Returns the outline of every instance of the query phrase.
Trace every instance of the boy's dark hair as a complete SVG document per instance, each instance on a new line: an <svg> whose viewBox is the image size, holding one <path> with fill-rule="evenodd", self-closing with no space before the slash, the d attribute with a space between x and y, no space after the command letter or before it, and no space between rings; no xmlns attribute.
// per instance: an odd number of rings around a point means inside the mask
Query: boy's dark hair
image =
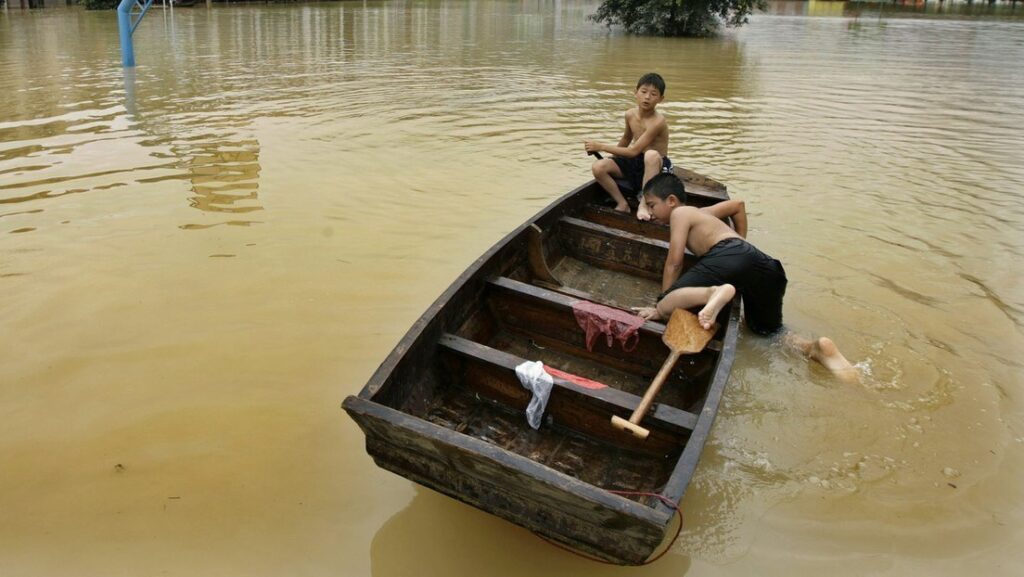
<svg viewBox="0 0 1024 577"><path fill-rule="evenodd" d="M643 193L652 195L657 197L664 201L670 196L675 195L682 204L686 204L686 193L683 181L673 174L665 173L659 173L649 180L643 188Z"/></svg>
<svg viewBox="0 0 1024 577"><path fill-rule="evenodd" d="M648 85L652 85L664 96L666 87L664 79L659 74L652 72L644 74L639 80L636 86L637 91L641 86Z"/></svg>

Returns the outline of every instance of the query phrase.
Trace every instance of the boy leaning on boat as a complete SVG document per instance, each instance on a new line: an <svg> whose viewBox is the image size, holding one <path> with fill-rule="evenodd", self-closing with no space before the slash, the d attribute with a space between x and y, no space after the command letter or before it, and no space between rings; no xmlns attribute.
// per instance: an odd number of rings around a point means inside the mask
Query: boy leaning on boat
<svg viewBox="0 0 1024 577"><path fill-rule="evenodd" d="M630 212L629 206L615 179L626 179L636 194L640 195L644 184L661 171L671 173L672 165L667 155L669 132L666 118L655 108L664 98L665 82L659 74L651 72L642 76L637 83L635 91L636 107L630 108L625 114L625 132L616 146L588 140L584 142L585 150L590 154L605 152L615 156L598 160L591 166L595 179L608 193L616 203L615 211ZM640 221L652 218L641 197L637 217Z"/></svg>
<svg viewBox="0 0 1024 577"><path fill-rule="evenodd" d="M643 199L654 219L670 224L670 245L663 271L662 292L655 307L645 307L638 310L639 316L651 320L667 319L674 309L704 306L697 316L702 326L710 328L721 310L738 292L743 301L746 325L755 333L766 335L777 333L782 327L782 304L787 282L785 272L780 262L764 253L745 240L747 222L744 202L733 199L700 209L685 205L686 195L682 181L673 174L656 174L643 187ZM856 371L831 340L825 337L812 341L788 332L785 341L845 380L857 380ZM684 273L682 267L686 248L699 258L698 262ZM722 219L732 217L736 230L731 229Z"/></svg>

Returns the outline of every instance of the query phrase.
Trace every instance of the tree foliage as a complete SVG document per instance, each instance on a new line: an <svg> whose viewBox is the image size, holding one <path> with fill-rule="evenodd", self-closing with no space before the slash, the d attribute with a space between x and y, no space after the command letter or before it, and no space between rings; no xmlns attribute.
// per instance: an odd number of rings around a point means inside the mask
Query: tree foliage
<svg viewBox="0 0 1024 577"><path fill-rule="evenodd" d="M610 26L620 24L628 31L635 34L669 36L707 36L715 33L722 24L729 26L739 26L747 22L749 14L755 9L766 9L767 0L604 0L590 19Z"/></svg>
<svg viewBox="0 0 1024 577"><path fill-rule="evenodd" d="M88 10L108 10L117 8L121 0L81 0L82 5Z"/></svg>

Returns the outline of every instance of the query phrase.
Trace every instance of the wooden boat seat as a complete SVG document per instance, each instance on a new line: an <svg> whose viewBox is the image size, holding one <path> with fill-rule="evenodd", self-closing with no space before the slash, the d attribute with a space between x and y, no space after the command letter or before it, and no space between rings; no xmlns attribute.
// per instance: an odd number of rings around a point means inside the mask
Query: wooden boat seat
<svg viewBox="0 0 1024 577"><path fill-rule="evenodd" d="M668 249L668 242L646 238L640 235L574 217L561 217L558 222L558 236L565 250L574 257L597 267L619 271L646 278L656 279L660 278Z"/></svg>
<svg viewBox="0 0 1024 577"><path fill-rule="evenodd" d="M545 289L562 294L577 300L583 300L623 310L631 310L626 307L620 306L613 301L598 296L572 287L562 285L562 286L549 285L541 281L534 281L539 288ZM656 321L648 321L644 326L653 332L658 333L663 335L666 327L664 323ZM722 349L722 341L718 339L713 339L706 345L705 350L719 353Z"/></svg>
<svg viewBox="0 0 1024 577"><path fill-rule="evenodd" d="M610 387L591 389L557 377L545 413L553 418L554 423L609 442L654 454L668 454L682 446L697 423L697 415L665 404L656 404L645 418L644 425L653 432L646 442L639 442L612 428L610 419L613 414L626 415L633 411L641 400L638 396ZM457 357L462 361L461 370L452 370L457 374L462 374L466 385L482 395L518 410L524 410L531 398L531 393L521 385L515 372L515 367L528 360L452 334L444 334L437 343L445 355Z"/></svg>
<svg viewBox="0 0 1024 577"><path fill-rule="evenodd" d="M667 240L652 239L630 231L573 217L562 217L558 222L559 236L565 249L575 257L598 267L623 272L645 278L656 280L661 279L669 247ZM687 250L683 264L684 270L692 266L697 262L697 258Z"/></svg>
<svg viewBox="0 0 1024 577"><path fill-rule="evenodd" d="M577 323L572 308L577 299L555 291L545 289L504 277L497 277L488 282L488 306L503 327L529 336L541 346L555 348L561 351L647 378L652 378L667 354L660 340L664 329L654 323L645 323L639 330L639 339L636 349L631 352L623 351L621 347L609 347L599 339L591 351L586 348L585 336Z"/></svg>
<svg viewBox="0 0 1024 577"><path fill-rule="evenodd" d="M726 187L721 183L698 173L677 166L673 168L677 177L684 181L686 191L688 196L693 199L687 203L699 206L706 206L728 198ZM634 200L639 193L626 178L614 178L615 182L624 196L630 201Z"/></svg>
<svg viewBox="0 0 1024 577"><path fill-rule="evenodd" d="M495 348L533 360L545 360L557 368L608 384L635 396L641 396L669 353L662 340L665 328L663 323L647 322L640 327L635 350L625 351L617 342L610 346L600 337L591 349L586 348L586 338L575 317L573 306L579 298L504 277L496 277L487 282L487 302L497 328L490 336L478 335L472 337ZM713 368L722 343L715 341L701 353L685 356L679 367L674 371L660 400L670 405L698 413L703 400L702 387L691 384L702 381Z"/></svg>
<svg viewBox="0 0 1024 577"><path fill-rule="evenodd" d="M568 287L553 288L536 286L506 277L496 277L488 280L489 286L499 294L511 294L543 303L546 307L558 309L571 314L573 304L579 300L586 300L608 306L616 307L589 293ZM660 341L665 331L665 323L653 321L647 321L640 329L641 341L655 340L659 350L665 346ZM722 343L717 338L708 343L705 351L721 352ZM658 356L667 356L667 349L663 354Z"/></svg>
<svg viewBox="0 0 1024 577"><path fill-rule="evenodd" d="M646 221L639 221L635 215L619 212L610 207L595 205L588 205L582 209L582 216L585 220L611 228L623 230L650 238L668 242L670 237L669 233L670 229L668 225Z"/></svg>
<svg viewBox="0 0 1024 577"><path fill-rule="evenodd" d="M660 240L667 243L670 239L670 227L666 224L638 220L635 215L619 212L610 207L595 205L588 205L582 209L581 216L587 221L608 227L640 235L646 238ZM691 205L701 207L710 205L720 201L716 198L713 202L706 202L690 203ZM731 225L731 221L726 220L727 224ZM692 197L687 200L692 201Z"/></svg>

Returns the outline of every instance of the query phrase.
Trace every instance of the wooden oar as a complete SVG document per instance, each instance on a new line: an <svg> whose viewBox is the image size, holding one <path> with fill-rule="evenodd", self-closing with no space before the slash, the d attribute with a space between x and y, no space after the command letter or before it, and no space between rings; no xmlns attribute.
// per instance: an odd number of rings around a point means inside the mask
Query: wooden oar
<svg viewBox="0 0 1024 577"><path fill-rule="evenodd" d="M700 326L697 316L683 309L676 309L672 314L663 336L663 341L671 351L639 404L628 421L616 415L612 416L611 423L617 429L626 431L640 439L646 439L650 430L638 426L679 358L683 354L690 354L702 351L715 333L718 324L707 330Z"/></svg>

